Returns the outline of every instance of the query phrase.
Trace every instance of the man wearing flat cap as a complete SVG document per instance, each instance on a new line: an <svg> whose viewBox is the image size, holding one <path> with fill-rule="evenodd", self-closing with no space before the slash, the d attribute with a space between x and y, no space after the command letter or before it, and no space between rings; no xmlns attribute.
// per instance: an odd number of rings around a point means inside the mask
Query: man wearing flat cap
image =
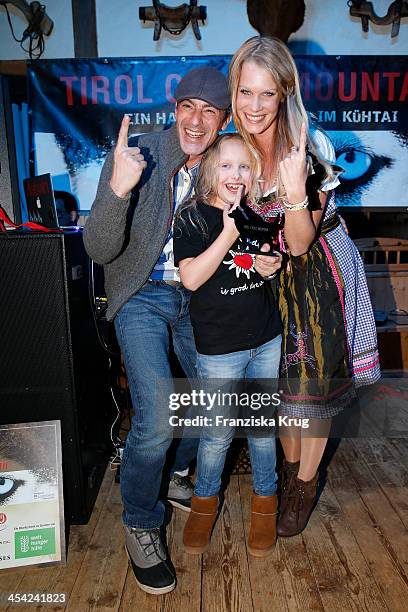
<svg viewBox="0 0 408 612"><path fill-rule="evenodd" d="M175 573L164 546L160 529L164 521L164 506L159 496L166 453L172 441L172 430L169 424L169 394L174 391L169 361L170 334L175 352L187 376L195 378L196 351L189 316L189 292L181 286L173 261L172 227L175 210L182 201L191 196L201 157L228 123L230 103L226 77L220 72L208 65L189 71L176 88L176 125L167 130L138 136L128 141L129 116L123 118L116 146L108 156L103 167L95 200L84 230L85 246L90 257L103 266L108 303L107 318L113 320L125 365L135 413L124 451L121 469L121 486L127 553L138 584L144 591L154 594L168 593L176 586ZM187 475L189 464L196 455L197 440L185 438L178 444L167 500L179 508L189 511L193 486Z"/></svg>

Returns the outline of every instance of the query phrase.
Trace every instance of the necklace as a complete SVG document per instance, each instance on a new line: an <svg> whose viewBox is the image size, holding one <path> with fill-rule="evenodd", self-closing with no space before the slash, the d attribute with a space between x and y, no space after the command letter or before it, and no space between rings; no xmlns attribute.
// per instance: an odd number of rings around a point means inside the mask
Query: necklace
<svg viewBox="0 0 408 612"><path fill-rule="evenodd" d="M277 177L275 176L268 180L267 180L263 178L258 179L258 190L260 194L262 194L263 195L259 197L262 197L266 194L276 190L277 184Z"/></svg>

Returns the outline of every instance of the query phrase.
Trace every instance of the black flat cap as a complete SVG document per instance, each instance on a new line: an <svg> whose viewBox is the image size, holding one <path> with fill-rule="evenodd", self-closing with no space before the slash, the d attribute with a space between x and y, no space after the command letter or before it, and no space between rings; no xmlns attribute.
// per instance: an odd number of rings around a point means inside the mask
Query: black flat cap
<svg viewBox="0 0 408 612"><path fill-rule="evenodd" d="M230 99L227 80L224 74L218 70L210 66L203 66L192 70L185 75L176 88L175 93L175 98L178 102L190 98L200 99L219 109L224 110L230 106Z"/></svg>

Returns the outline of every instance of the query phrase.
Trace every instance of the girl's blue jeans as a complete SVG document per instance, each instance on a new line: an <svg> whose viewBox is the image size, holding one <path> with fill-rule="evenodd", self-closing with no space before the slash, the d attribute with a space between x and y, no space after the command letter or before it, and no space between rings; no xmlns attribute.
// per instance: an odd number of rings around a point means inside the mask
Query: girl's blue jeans
<svg viewBox="0 0 408 612"><path fill-rule="evenodd" d="M202 380L208 379L204 386L213 387L221 379L229 379L222 387L223 392L229 391L233 392L236 387L237 379L273 379L277 382L281 350L281 335L255 349L241 351L220 355L206 355L198 353L197 366L198 377ZM197 477L195 487L195 495L204 497L218 495L227 452L234 436L234 427L225 426L219 427L214 424L214 415L229 412L224 406L216 406L216 411L206 413L213 418L213 424L202 429L197 459ZM274 435L263 438L257 437L249 432L247 436L253 477L253 487L256 494L264 496L275 495L277 483L276 466L276 444Z"/></svg>

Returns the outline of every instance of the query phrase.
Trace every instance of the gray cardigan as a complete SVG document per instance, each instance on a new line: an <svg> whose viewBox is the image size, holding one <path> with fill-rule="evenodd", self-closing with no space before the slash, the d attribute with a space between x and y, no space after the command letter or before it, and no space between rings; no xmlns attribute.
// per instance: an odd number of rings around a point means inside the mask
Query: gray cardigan
<svg viewBox="0 0 408 612"><path fill-rule="evenodd" d="M129 146L139 146L147 162L147 166L142 175L140 182L129 197L124 199L117 197L110 187L109 182L112 170L113 150L109 153L103 166L94 203L84 229L84 243L89 256L97 263L104 266L105 285L108 301L107 319L112 320L122 306L142 287L149 277L164 247L173 218L171 187L172 179L188 158L181 149L175 126L167 130L140 135L129 140Z"/></svg>

